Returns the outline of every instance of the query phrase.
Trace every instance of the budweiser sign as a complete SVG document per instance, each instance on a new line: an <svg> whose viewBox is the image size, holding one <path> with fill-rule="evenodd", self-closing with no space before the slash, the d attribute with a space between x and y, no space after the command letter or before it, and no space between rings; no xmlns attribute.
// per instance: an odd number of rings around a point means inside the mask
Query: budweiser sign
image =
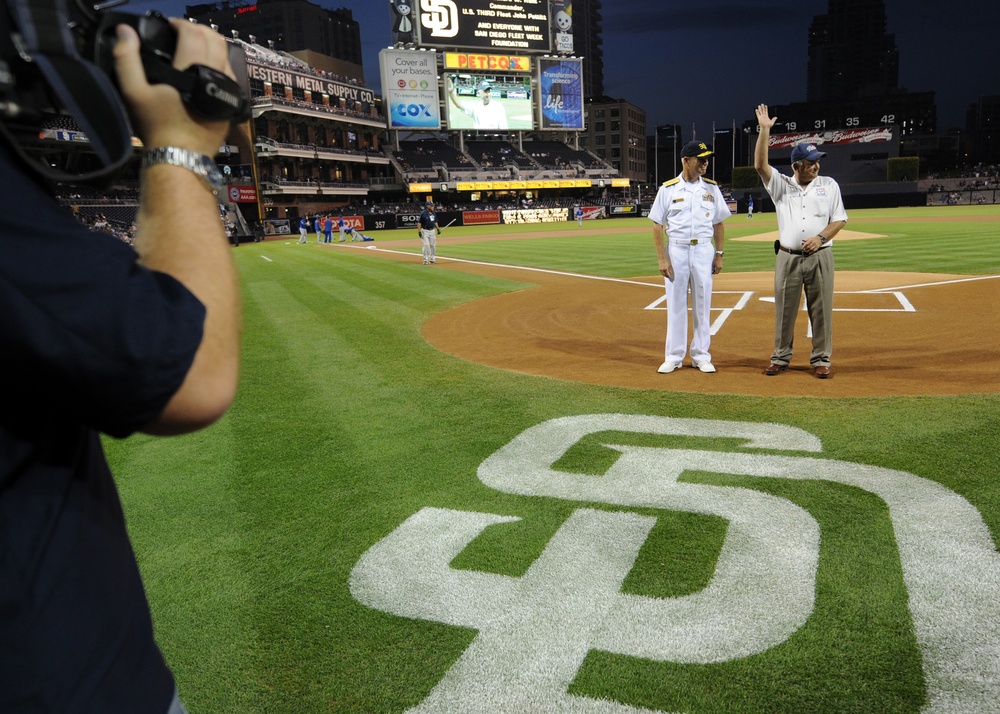
<svg viewBox="0 0 1000 714"><path fill-rule="evenodd" d="M778 134L771 137L769 143L769 149L778 149L789 148L802 143L835 145L886 142L892 140L892 127L873 127L860 129L821 131Z"/></svg>

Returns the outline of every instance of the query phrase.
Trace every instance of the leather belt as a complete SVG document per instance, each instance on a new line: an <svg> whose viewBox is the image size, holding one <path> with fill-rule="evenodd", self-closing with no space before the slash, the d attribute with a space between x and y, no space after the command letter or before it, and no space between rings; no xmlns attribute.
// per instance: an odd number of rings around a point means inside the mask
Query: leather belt
<svg viewBox="0 0 1000 714"><path fill-rule="evenodd" d="M812 255L816 253L829 247L830 246L825 245L816 250L815 253L808 253L804 251L800 250L795 250L786 248L783 246L779 246L779 250L793 255L806 255L804 256Z"/></svg>

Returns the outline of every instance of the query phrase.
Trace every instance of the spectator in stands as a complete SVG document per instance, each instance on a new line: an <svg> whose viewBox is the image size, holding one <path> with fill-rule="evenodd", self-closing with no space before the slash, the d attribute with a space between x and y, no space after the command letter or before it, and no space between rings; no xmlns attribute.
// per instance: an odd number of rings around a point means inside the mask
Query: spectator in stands
<svg viewBox="0 0 1000 714"><path fill-rule="evenodd" d="M847 222L848 217L843 205L839 185L831 178L819 175L819 160L827 155L812 144L804 143L794 146L791 154L793 177L782 175L768 164L768 143L776 118L769 117L767 105L761 104L755 109L759 127L755 150L755 168L774 204L778 218L779 240L775 245L776 261L774 282L776 319L774 349L765 375L774 376L786 370L792 358L794 329L803 289L813 335L810 364L817 378L829 378L832 347L832 314L834 294L834 266L832 240Z"/></svg>
<svg viewBox="0 0 1000 714"><path fill-rule="evenodd" d="M477 86L477 102L463 102L459 100L456 81L453 76L449 81L449 100L456 109L472 119L474 129L487 130L507 130L508 124L506 112L503 106L492 98L492 87L488 81L482 80Z"/></svg>
<svg viewBox="0 0 1000 714"><path fill-rule="evenodd" d="M160 435L194 432L219 419L234 398L238 376L240 312L236 274L214 198L202 178L186 168L157 161L153 148L174 147L209 161L224 140L227 124L193 118L172 86L147 84L136 31L119 25L113 52L119 87L131 114L131 125L147 149L136 251L111 238L87 232L15 158L6 143L0 144L0 175L4 176L5 206L0 218L0 302L6 309L0 338L0 369L10 377L0 404L0 508L4 544L0 548L0 645L4 662L0 669L0 711L184 713L173 678L154 640L152 622L116 487L101 445L100 432L123 438L137 431ZM202 64L231 74L224 39L206 26L173 20L177 38L175 65Z"/></svg>

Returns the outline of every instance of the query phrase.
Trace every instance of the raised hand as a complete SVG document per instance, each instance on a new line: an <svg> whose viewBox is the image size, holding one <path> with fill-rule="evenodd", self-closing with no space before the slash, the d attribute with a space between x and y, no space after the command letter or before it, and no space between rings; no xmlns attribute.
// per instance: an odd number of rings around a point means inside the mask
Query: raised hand
<svg viewBox="0 0 1000 714"><path fill-rule="evenodd" d="M756 114L759 125L761 128L768 129L772 128L776 122L777 117L771 118L769 115L767 104L759 104L756 109Z"/></svg>

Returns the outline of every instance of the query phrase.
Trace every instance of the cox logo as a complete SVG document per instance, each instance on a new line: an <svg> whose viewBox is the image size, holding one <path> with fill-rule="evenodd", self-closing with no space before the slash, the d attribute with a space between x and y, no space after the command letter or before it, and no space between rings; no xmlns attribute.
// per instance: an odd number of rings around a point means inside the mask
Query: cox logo
<svg viewBox="0 0 1000 714"><path fill-rule="evenodd" d="M417 117L419 116L431 118L433 116L429 110L429 106L425 104L401 104L396 106L396 112L402 116Z"/></svg>

